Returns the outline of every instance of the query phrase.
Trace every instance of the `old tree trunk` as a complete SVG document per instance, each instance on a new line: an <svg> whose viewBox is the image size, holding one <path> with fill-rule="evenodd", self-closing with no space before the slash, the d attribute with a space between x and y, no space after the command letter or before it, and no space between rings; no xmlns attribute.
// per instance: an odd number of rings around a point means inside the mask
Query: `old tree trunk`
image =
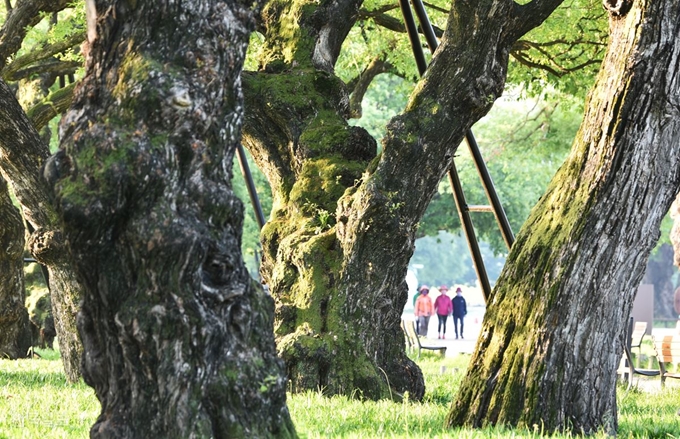
<svg viewBox="0 0 680 439"><path fill-rule="evenodd" d="M241 258L242 203L231 193L231 163L240 132L243 108L239 76L250 31L254 25L252 3L197 0L178 2L141 2L97 0L88 31L91 47L85 77L61 126L65 155L55 191L79 277L84 283L84 299L78 322L85 350L83 374L102 404L102 412L91 431L92 437L285 437L295 435L285 403L285 380L272 335L273 301L249 276Z"/></svg>
<svg viewBox="0 0 680 439"><path fill-rule="evenodd" d="M646 0L632 2L604 2L609 9L611 37L608 52L589 100L584 120L570 155L520 232L488 305L481 337L462 386L448 418L449 425L479 426L501 424L528 426L539 425L547 431L568 429L591 434L601 428L614 433L618 425L615 392L616 370L622 352L625 324L650 251L658 240L660 224L680 186L680 0Z"/></svg>
<svg viewBox="0 0 680 439"><path fill-rule="evenodd" d="M80 378L82 347L76 327L76 315L80 298L80 287L71 266L69 256L61 240L60 221L54 210L50 192L41 172L41 167L49 155L49 148L41 139L36 129L40 129L47 121L30 120L15 98L13 91L0 79L0 168L2 173L10 184L21 206L26 221L35 231L29 238L28 247L35 258L48 268L52 307L64 370L68 380L74 382ZM6 63L19 50L29 28L39 22L43 13L63 10L71 3L66 0L33 0L20 2L8 13L5 22L0 30L0 72L4 74L14 66ZM0 191L0 215L4 218L13 218L10 210L14 209L9 199L8 191ZM23 230L11 227L12 222L0 222L0 230L5 233L13 229L16 234L10 240L23 242ZM19 254L18 263L23 261ZM54 110L55 105L50 103Z"/></svg>
<svg viewBox="0 0 680 439"><path fill-rule="evenodd" d="M332 72L340 47L356 17L360 0L337 1L321 5L314 1L278 1L270 2L262 12L262 29L265 39L260 58L260 72L245 74L246 117L243 140L272 186L274 205L270 220L262 231L263 255L262 274L277 303L275 328L279 352L285 361L292 390L321 388L330 393L352 394L358 388L367 398L398 397L408 391L411 399L421 399L425 390L421 372L405 354L400 318L407 297L406 270L412 253L417 225L467 129L487 112L503 89L510 47L519 37L542 22L561 1L535 1L521 7L510 1L454 2L445 36L432 64L403 114L390 123L380 156L374 142L363 129L348 126L349 103L344 85Z"/></svg>
<svg viewBox="0 0 680 439"><path fill-rule="evenodd" d="M0 229L0 291L0 358L7 358L14 359L26 356L31 344L31 336L28 313L24 304L25 296L23 273L23 265L24 229L20 214L12 204L9 195L6 181L0 175Z"/></svg>
<svg viewBox="0 0 680 439"><path fill-rule="evenodd" d="M53 205L52 195L41 171L42 164L49 156L49 150L40 138L39 133L28 119L7 85L0 80L0 100L4 105L0 112L0 166L4 175L11 179L14 192L22 207L26 221L36 230L31 235L28 242L29 249L36 259L48 268L51 301L62 360L67 378L73 383L80 378L80 367L82 352L82 345L76 326L76 316L80 300L81 287L72 266L70 255L64 244L60 228L61 224Z"/></svg>

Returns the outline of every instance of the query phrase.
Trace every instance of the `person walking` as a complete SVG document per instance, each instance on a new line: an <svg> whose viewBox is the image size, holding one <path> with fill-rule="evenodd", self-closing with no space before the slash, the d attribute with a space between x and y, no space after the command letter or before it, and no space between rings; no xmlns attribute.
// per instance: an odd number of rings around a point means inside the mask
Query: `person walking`
<svg viewBox="0 0 680 439"><path fill-rule="evenodd" d="M433 306L432 301L429 296L429 289L421 289L419 297L417 299L414 312L417 322L417 327L418 335L426 337L428 332L428 328L430 317L433 313Z"/></svg>
<svg viewBox="0 0 680 439"><path fill-rule="evenodd" d="M454 327L457 340L460 334L460 338L463 339L464 317L467 313L467 309L466 302L462 294L462 290L459 286L456 290L456 296L452 298L453 310L453 315ZM460 332L458 326L460 322Z"/></svg>
<svg viewBox="0 0 680 439"><path fill-rule="evenodd" d="M446 327L446 321L451 314L452 316L453 307L451 299L447 294L449 288L445 285L439 286L440 295L436 299L434 303L434 310L438 317L438 339L445 339Z"/></svg>
<svg viewBox="0 0 680 439"><path fill-rule="evenodd" d="M422 285L415 294L413 298L413 307L415 312L416 303L418 298L421 294L422 290L430 288L426 285ZM417 317L415 318L416 330L416 334L419 334L419 322Z"/></svg>

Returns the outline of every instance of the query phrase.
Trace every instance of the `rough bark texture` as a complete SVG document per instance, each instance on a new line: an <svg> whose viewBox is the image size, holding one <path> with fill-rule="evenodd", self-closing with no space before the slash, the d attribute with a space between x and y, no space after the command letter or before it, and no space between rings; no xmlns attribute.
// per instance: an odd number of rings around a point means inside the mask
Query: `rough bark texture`
<svg viewBox="0 0 680 439"><path fill-rule="evenodd" d="M7 85L0 79L0 101L3 105L0 109L0 168L4 176L11 182L14 192L22 207L25 219L36 230L28 239L28 249L36 259L48 268L49 274L51 300L62 360L67 378L73 382L79 380L82 349L76 326L76 317L80 296L80 287L70 262L70 255L64 246L60 230L60 221L54 209L51 193L41 171L41 167L49 154L48 148L41 140L38 133L27 117Z"/></svg>
<svg viewBox="0 0 680 439"><path fill-rule="evenodd" d="M78 322L85 349L83 376L102 404L101 414L91 430L92 437L151 438L228 437L287 437L295 434L285 403L285 379L272 334L273 300L249 277L240 253L243 207L231 190L231 165L243 117L240 74L250 31L254 27L253 4L212 0L142 2L97 0L87 36L93 36L86 74L62 123L61 177L55 187L67 237L84 290L84 299Z"/></svg>
<svg viewBox="0 0 680 439"><path fill-rule="evenodd" d="M62 359L67 379L73 382L79 379L82 348L78 335L75 321L79 300L80 288L69 262L69 256L60 243L59 220L53 209L51 196L41 171L42 164L49 155L48 147L40 138L36 130L42 128L32 124L16 100L13 92L4 82L0 80L0 130L0 170L10 184L21 206L25 219L36 232L29 238L29 249L35 258L48 267L49 272L51 299ZM3 75L13 69L7 63L20 47L29 28L39 22L43 12L57 12L67 7L70 2L62 0L20 0L8 14L0 32L0 71ZM28 55L21 66L30 66ZM8 200L0 205L11 206ZM46 123L44 118L36 122ZM7 195L0 193L0 197Z"/></svg>
<svg viewBox="0 0 680 439"><path fill-rule="evenodd" d="M23 266L24 228L20 214L12 204L9 196L7 184L0 175L0 250L0 303L0 358L16 359L26 356L31 346L31 335L27 310L24 303L25 297L23 273Z"/></svg>
<svg viewBox="0 0 680 439"><path fill-rule="evenodd" d="M407 391L412 399L421 399L425 391L422 373L405 354L400 318L407 297L406 270L412 252L417 225L467 129L487 112L503 88L509 52L515 39L544 20L561 1L546 1L520 6L508 1L480 2L455 2L444 41L404 114L390 122L381 157L376 157L376 146L364 130L347 125L348 99L342 83L332 72L340 45L356 16L359 1L336 1L324 5L303 1L272 1L262 13L266 45L261 58L261 71L245 76L247 117L243 139L272 185L274 201L272 216L262 232L263 253L262 276L273 292L277 307L276 332L279 352L286 362L292 390L324 388L329 393L353 394L359 388L367 398L398 397Z"/></svg>
<svg viewBox="0 0 680 439"><path fill-rule="evenodd" d="M636 0L630 11L617 7L610 16L611 42L597 82L589 97L585 119L575 141L572 153L555 177L518 236L487 307L481 337L456 400L448 416L449 426L522 425L530 428L537 424L545 431L572 429L577 432L592 433L602 429L614 434L617 428L616 369L621 357L625 326L649 254L659 237L659 225L680 187L680 64L680 1Z"/></svg>

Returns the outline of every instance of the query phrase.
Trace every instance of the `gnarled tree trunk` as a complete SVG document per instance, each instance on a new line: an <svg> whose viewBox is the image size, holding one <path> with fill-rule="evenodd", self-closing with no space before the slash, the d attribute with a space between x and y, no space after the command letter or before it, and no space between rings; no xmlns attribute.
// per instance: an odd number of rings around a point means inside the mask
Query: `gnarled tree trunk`
<svg viewBox="0 0 680 439"><path fill-rule="evenodd" d="M355 19L360 1L344 0L318 6L317 2L271 2L262 13L265 43L261 59L261 71L245 77L247 119L243 139L272 186L274 201L272 216L262 232L263 254L262 274L277 302L276 332L279 352L284 358L293 390L322 388L330 393L353 394L357 388L370 398L396 396L408 391L411 399L421 399L425 391L421 372L405 353L400 317L407 298L406 271L412 253L417 225L452 160L453 153L472 124L487 113L503 89L510 48L519 37L541 23L561 1L553 0L518 6L511 2L454 2L445 37L425 77L404 113L389 124L381 155L376 157L376 146L363 129L347 126L348 101L344 85L332 72L341 44Z"/></svg>
<svg viewBox="0 0 680 439"><path fill-rule="evenodd" d="M82 347L76 326L76 316L80 300L80 292L81 288L71 265L70 255L64 246L60 229L61 223L54 209L52 196L40 168L49 155L48 147L42 142L36 129L28 119L7 84L0 80L0 102L4 103L0 110L0 168L12 185L14 192L22 207L25 218L35 231L29 238L28 245L29 250L37 260L48 268L49 276L51 300L62 360L67 378L74 383L80 378L80 367Z"/></svg>
<svg viewBox="0 0 680 439"><path fill-rule="evenodd" d="M25 219L35 231L29 239L29 250L40 263L48 267L51 299L63 365L68 380L75 383L80 377L80 368L82 349L75 322L80 296L80 287L71 266L68 252L62 246L59 219L54 210L50 192L41 172L42 165L49 155L49 148L41 139L37 131L49 120L37 114L35 119L29 120L24 111L16 100L13 92L4 81L0 80L0 164L2 173L10 184L21 206ZM8 13L0 31L0 72L5 76L11 76L15 66L7 63L19 50L28 30L42 19L43 13L61 11L70 4L70 0L24 0L17 3ZM63 98L58 105L64 105Z"/></svg>
<svg viewBox="0 0 680 439"><path fill-rule="evenodd" d="M83 376L102 404L102 411L90 434L94 437L287 437L295 434L285 403L285 379L272 334L273 300L249 277L240 253L243 207L231 190L230 170L243 116L240 75L250 31L254 27L253 10L258 4L203 0L175 2L141 2L96 0L90 10L88 36L91 47L86 76L77 90L73 106L62 121L63 138L60 176L55 188L75 266L84 287L84 300L78 323L85 349Z"/></svg>
<svg viewBox="0 0 680 439"><path fill-rule="evenodd" d="M588 103L585 117L570 154L520 232L490 300L477 349L448 418L448 425L481 426L499 424L527 426L539 425L546 431L570 429L590 434L602 429L614 434L617 428L616 369L621 358L626 322L649 255L659 236L659 225L680 187L680 64L680 1L645 0L632 2L603 2L609 7L611 36L607 55Z"/></svg>
<svg viewBox="0 0 680 439"><path fill-rule="evenodd" d="M24 228L20 214L11 202L6 181L0 175L0 250L0 304L0 358L7 358L14 359L26 357L31 345L31 333L27 310L24 303L25 297L23 270Z"/></svg>

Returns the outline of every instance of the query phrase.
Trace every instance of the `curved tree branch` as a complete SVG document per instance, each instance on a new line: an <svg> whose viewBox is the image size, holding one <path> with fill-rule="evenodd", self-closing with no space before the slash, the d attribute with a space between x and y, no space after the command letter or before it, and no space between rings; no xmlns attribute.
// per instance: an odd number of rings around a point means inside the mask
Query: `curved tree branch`
<svg viewBox="0 0 680 439"><path fill-rule="evenodd" d="M36 129L32 124L15 98L14 93L4 81L0 80L0 100L3 104L0 113L0 167L4 173L13 184L14 191L22 206L26 219L36 229L48 224L53 224L56 220L56 213L51 209L52 205L46 183L39 171L44 161L50 155L47 146L42 141ZM14 184L18 181L22 181L21 185Z"/></svg>
<svg viewBox="0 0 680 439"><path fill-rule="evenodd" d="M353 89L350 96L350 118L361 118L362 114L362 103L365 93L372 82L379 74L387 72L392 69L393 65L385 60L386 56L385 54L380 54L374 58L358 77L350 83Z"/></svg>
<svg viewBox="0 0 680 439"><path fill-rule="evenodd" d="M9 81L16 81L37 75L50 74L56 76L69 75L73 75L77 69L83 65L81 62L75 61L60 61L55 59L50 61L37 64L15 72L13 74L3 77L4 80Z"/></svg>
<svg viewBox="0 0 680 439"><path fill-rule="evenodd" d="M8 9L7 19L0 30L0 70L4 69L7 59L18 51L26 35L28 29L36 24L42 19L41 12L57 12L66 8L71 4L71 0L19 0L16 4L14 8Z"/></svg>
<svg viewBox="0 0 680 439"><path fill-rule="evenodd" d="M46 46L39 50L33 50L27 54L17 58L12 62L7 65L1 70L3 79L8 80L15 80L15 74L24 68L33 64L50 58L57 54L62 53L69 49L82 43L85 39L85 32L79 32L74 34L62 41Z"/></svg>
<svg viewBox="0 0 680 439"><path fill-rule="evenodd" d="M556 8L562 4L564 0L533 0L526 4L522 5L514 3L514 14L512 29L508 36L513 40L516 40L544 22Z"/></svg>
<svg viewBox="0 0 680 439"><path fill-rule="evenodd" d="M330 3L328 6L319 8L314 15L313 20L324 25L317 28L318 34L312 57L312 61L316 68L326 71L332 72L340 52L341 46L350 30L356 21L358 9L362 2L361 0L337 0Z"/></svg>
<svg viewBox="0 0 680 439"><path fill-rule="evenodd" d="M73 99L73 94L75 87L75 82L52 93L39 103L32 107L27 111L27 115L38 132L43 127L53 118L60 114L64 113L69 107Z"/></svg>

